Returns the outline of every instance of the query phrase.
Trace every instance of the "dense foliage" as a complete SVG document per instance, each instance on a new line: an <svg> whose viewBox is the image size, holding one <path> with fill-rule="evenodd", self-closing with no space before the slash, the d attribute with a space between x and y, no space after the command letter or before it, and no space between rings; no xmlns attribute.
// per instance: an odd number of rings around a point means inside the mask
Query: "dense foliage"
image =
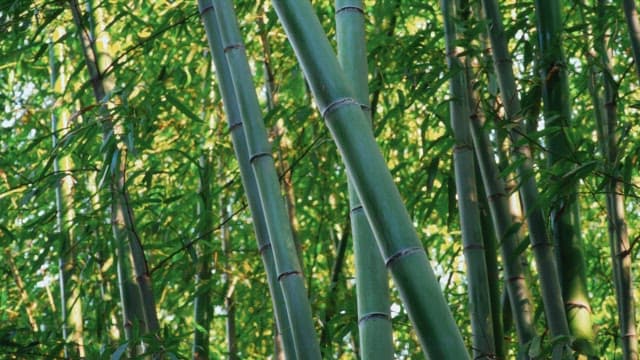
<svg viewBox="0 0 640 360"><path fill-rule="evenodd" d="M141 336L148 350L183 358L190 357L194 330L194 296L205 291L211 295L210 357L263 358L274 353L275 326L268 287L231 142L205 32L195 1L130 1L106 0L80 3L86 31L91 30L111 60L102 75L112 80L112 91L96 101L69 1L0 1L0 104L0 242L3 248L0 301L0 352L11 358L54 358L65 356L60 287L61 259L74 258L70 286L82 304L84 348L89 359L120 355ZM549 148L546 136L558 128L545 126L542 114L541 63L533 0L509 0L499 4L529 134L522 140L532 146L539 196L537 204L549 224L557 196L577 185L581 237L598 357L621 358L620 332L609 241L607 194L610 178L619 178L629 232L631 261L638 259L640 162L640 79L635 69L624 14L617 1L563 1L561 14L572 123L565 129L572 153L559 155L571 163L571 170L547 163ZM365 1L370 103L375 136L412 219L467 346L471 350L470 306L453 167L454 136L450 121L449 81L455 73L447 67L442 10L438 3L415 0ZM359 351L358 322L346 172L340 155L313 102L312 94L270 1L234 1L282 189L324 358L354 358ZM139 322L133 322L131 340L126 341L119 299L117 248L111 226L112 189L107 183L122 160L128 200L151 279L160 329L151 336ZM473 4L464 18L457 18L458 42L472 66L473 85L503 175L517 195L517 161L512 161L508 135L514 125L506 119L486 36L487 22L476 17L480 9ZM525 275L533 294L535 333L528 350L518 345L507 299L501 310L508 359L526 350L533 357L547 358L550 341L526 224L520 217L511 231L525 235L517 246L524 262ZM593 92L601 93L605 83L612 84L616 96L605 104L617 114L618 153L612 163L601 143ZM393 284L391 310L395 355L400 358L421 358L421 348ZM312 2L330 40L335 44L334 3L320 0ZM75 214L59 222L56 190L62 179L73 183L69 204ZM103 131L106 118L113 121L118 144L113 145ZM195 280L203 256L210 265L211 278ZM211 206L212 225L202 228L201 215L205 206ZM70 125L51 129L52 117L68 119ZM203 201L203 180L211 186L211 202ZM65 80L60 88L51 81L52 70ZM611 57L609 74L602 53ZM60 159L68 159L68 168L59 168ZM229 318L235 326L229 336ZM505 290L500 272L500 292Z"/></svg>

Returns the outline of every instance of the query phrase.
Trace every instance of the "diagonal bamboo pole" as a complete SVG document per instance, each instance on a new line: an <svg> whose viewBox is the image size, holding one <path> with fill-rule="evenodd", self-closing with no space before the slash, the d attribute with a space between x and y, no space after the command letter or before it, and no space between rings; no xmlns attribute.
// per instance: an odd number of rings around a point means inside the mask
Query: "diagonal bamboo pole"
<svg viewBox="0 0 640 360"><path fill-rule="evenodd" d="M271 197L265 206L261 198L260 184L252 168L260 157L253 156L253 165L251 161L256 146L249 147L249 127L255 140L266 142L266 132L260 116L256 124L253 117L248 120L241 116L240 98L234 89L234 81L229 62L226 56L218 16L214 13L219 11L221 4L225 10L231 5L216 3L216 8L210 0L197 0L216 68L218 81L237 159L240 166L241 176L251 211L258 244L267 272L278 328L282 335L285 355L288 359L303 358L308 350L310 358L319 358L319 350L311 322L310 310L296 261L297 255L290 236L287 240L286 228L273 229L274 226L286 227L289 221L269 222L266 212L278 212L285 220L284 205L277 189L277 178L274 165L270 173L275 179L275 189L272 194L264 194ZM295 319L297 327L289 319L288 313L297 314L296 305L303 307L301 311L306 318ZM221 16L228 22L236 22L233 13ZM302 343L296 345L293 335L308 338L297 341ZM248 89L255 96L251 79L249 79ZM261 156L269 161L273 164L273 159L269 156ZM305 348L304 341L309 341L313 344ZM297 303L293 295L302 297ZM299 325L300 321L306 320L310 323ZM288 289L284 288L280 283L287 283ZM243 94L245 101L250 94ZM293 302L290 308L286 301ZM299 328L307 326L307 331ZM244 57L244 65L248 66ZM307 308L305 315L305 301Z"/></svg>
<svg viewBox="0 0 640 360"><path fill-rule="evenodd" d="M319 109L329 128L352 178L386 265L390 270L399 289L400 295L426 355L434 359L453 359L460 360L469 358L463 342L423 248L367 121L347 82L329 42L309 1L303 0L273 0L273 5L292 45L309 83Z"/></svg>

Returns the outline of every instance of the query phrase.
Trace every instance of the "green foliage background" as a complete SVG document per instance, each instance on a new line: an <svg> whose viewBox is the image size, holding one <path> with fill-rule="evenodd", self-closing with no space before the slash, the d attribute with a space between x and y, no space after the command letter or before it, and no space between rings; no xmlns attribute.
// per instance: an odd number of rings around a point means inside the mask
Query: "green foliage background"
<svg viewBox="0 0 640 360"><path fill-rule="evenodd" d="M224 296L229 286L221 275L226 272L235 284L239 358L261 358L272 352L273 321L265 278L244 198L204 33L195 2L105 0L94 4L95 10L104 10L114 63L108 70L116 78L116 90L105 99L115 120L125 127L128 148L127 188L150 268L161 326L163 350L187 358L193 329L194 262L192 244L213 248L211 287L215 306L211 347L213 358L225 356ZM61 177L52 168L53 156L71 155L74 165L77 256L88 358L109 357L122 344L121 329L106 188L100 186L108 168L102 158L100 120L67 2L2 0L0 4L0 123L0 242L5 250L0 272L0 351L11 357L61 357L58 273L59 240L55 234L55 182ZM438 4L415 0L366 1L370 84L375 134L428 253L465 340L470 341L467 297L451 159L452 136L448 118L448 93L442 21ZM345 172L335 146L314 106L302 73L268 0L235 2L261 101L266 109L263 39L268 39L269 59L275 78L275 107L264 114L282 182L291 185L300 244L305 276L318 330L328 329L331 341L320 345L336 358L353 358L358 339L351 246L336 287L331 287L330 276L339 242L350 235ZM617 318L607 233L604 181L608 177L597 142L593 105L586 85L592 70L600 65L592 56L594 1L565 1L563 6L573 119L570 137L577 152L568 155L580 169L565 181L578 182L588 282L601 356L614 359L619 354ZM638 79L634 72L622 9L613 1L606 9L619 96L617 106L621 130L620 150L630 239L637 244L640 136ZM546 167L543 125L534 123L540 102L533 1L507 1L501 4L525 108L532 112L530 140L534 145L543 209L554 193L563 189L552 178L555 169ZM462 25L471 54L477 56L477 85L497 147L504 147L505 127L493 69L483 47L485 24L473 20ZM225 207L232 216L217 219L213 243L202 244L196 233L199 155L211 150L217 163L214 177L215 215ZM402 358L421 358L419 346L395 293L392 316L396 354ZM65 48L63 61L68 83L62 96L54 94L49 84L48 43L51 35ZM66 109L77 123L58 148L52 148L50 115ZM331 40L334 36L334 10L331 1L319 0L313 3ZM543 333L544 321L527 240L521 247L531 273L529 280L536 295L538 333ZM223 260L219 230L225 224L231 232L232 252ZM39 329L31 332L26 310L32 307ZM518 350L513 328L507 334L512 355ZM15 281L14 268L24 283L25 299ZM324 315L330 302L337 308L327 323ZM97 192L89 186L92 177L98 184ZM505 177L511 176L512 168L504 169ZM634 246L632 259L639 259Z"/></svg>

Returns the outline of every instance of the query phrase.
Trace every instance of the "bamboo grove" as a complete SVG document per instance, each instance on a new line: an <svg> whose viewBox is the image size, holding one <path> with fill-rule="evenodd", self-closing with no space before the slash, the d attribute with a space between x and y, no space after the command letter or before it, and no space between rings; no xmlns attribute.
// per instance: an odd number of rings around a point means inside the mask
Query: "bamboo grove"
<svg viewBox="0 0 640 360"><path fill-rule="evenodd" d="M275 0L241 1L4 0L0 2L0 102L0 240L3 244L0 301L0 357L11 359L191 358L196 359L638 359L638 252L640 217L640 28L635 1L488 0L427 2L416 0Z"/></svg>

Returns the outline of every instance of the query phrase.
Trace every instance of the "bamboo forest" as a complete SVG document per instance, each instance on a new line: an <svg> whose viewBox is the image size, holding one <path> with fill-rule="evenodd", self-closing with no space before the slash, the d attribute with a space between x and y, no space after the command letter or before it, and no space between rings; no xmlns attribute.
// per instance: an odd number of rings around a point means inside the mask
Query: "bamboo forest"
<svg viewBox="0 0 640 360"><path fill-rule="evenodd" d="M235 0L0 0L0 325L0 359L419 359L442 360L489 359L638 359L640 217L640 23L635 0Z"/></svg>

